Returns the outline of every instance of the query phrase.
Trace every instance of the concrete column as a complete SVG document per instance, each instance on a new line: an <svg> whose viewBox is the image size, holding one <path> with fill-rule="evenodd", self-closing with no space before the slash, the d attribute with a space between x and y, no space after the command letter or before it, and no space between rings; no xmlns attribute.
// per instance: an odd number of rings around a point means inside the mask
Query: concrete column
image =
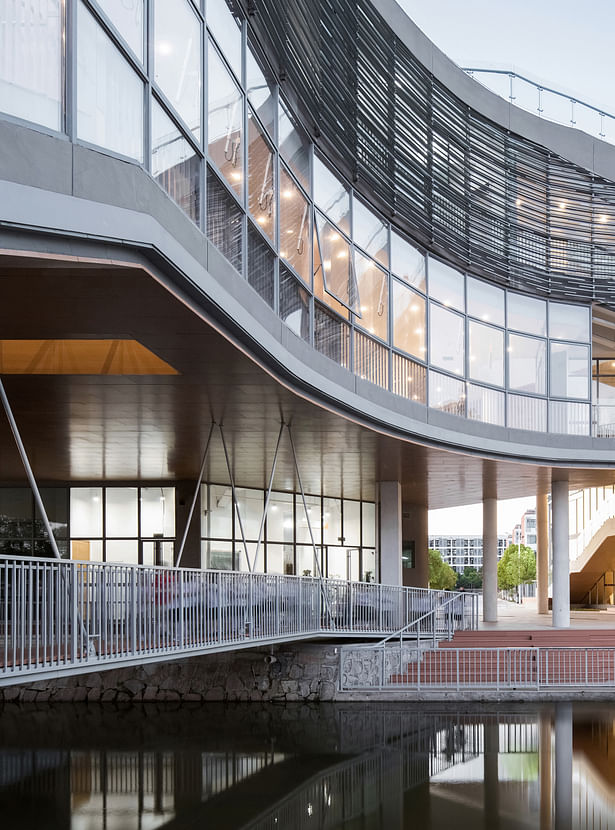
<svg viewBox="0 0 615 830"><path fill-rule="evenodd" d="M538 494L536 500L537 542L537 609L539 614L548 614L548 588L549 580L548 569L549 563L548 540L548 500L546 494Z"/></svg>
<svg viewBox="0 0 615 830"><path fill-rule="evenodd" d="M402 543L413 542L415 555L414 568L410 569L402 568L403 585L414 587L428 587L429 572L428 549L428 511L426 505L404 504L402 508Z"/></svg>
<svg viewBox="0 0 615 830"><path fill-rule="evenodd" d="M497 500L493 498L484 498L483 503L483 621L488 622L497 622Z"/></svg>
<svg viewBox="0 0 615 830"><path fill-rule="evenodd" d="M555 726L555 830L572 830L572 806L573 742L572 703L556 703Z"/></svg>
<svg viewBox="0 0 615 830"><path fill-rule="evenodd" d="M402 538L401 485L399 481L380 482L380 579L383 584L396 585L402 585L402 564L401 560Z"/></svg>
<svg viewBox="0 0 615 830"><path fill-rule="evenodd" d="M570 624L569 532L569 490L567 481L552 481L552 536L553 555L552 578L552 622L554 627L567 628Z"/></svg>

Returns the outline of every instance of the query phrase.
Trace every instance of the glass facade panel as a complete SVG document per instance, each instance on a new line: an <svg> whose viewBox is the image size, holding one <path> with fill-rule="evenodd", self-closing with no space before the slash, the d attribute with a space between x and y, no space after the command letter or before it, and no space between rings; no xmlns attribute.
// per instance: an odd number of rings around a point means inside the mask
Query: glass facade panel
<svg viewBox="0 0 615 830"><path fill-rule="evenodd" d="M68 492L66 488L40 488L41 497L56 540L63 540L68 538ZM38 508L35 505L35 528L34 533L35 537L40 537L47 538L47 534Z"/></svg>
<svg viewBox="0 0 615 830"><path fill-rule="evenodd" d="M376 550L368 550L364 549L362 553L362 567L361 581L372 583L378 580Z"/></svg>
<svg viewBox="0 0 615 830"><path fill-rule="evenodd" d="M314 202L326 214L328 218L346 233L350 234L350 197L349 190L329 169L318 157L314 155Z"/></svg>
<svg viewBox="0 0 615 830"><path fill-rule="evenodd" d="M190 144L156 101L152 98L152 175L168 194L197 225L200 220L200 160Z"/></svg>
<svg viewBox="0 0 615 830"><path fill-rule="evenodd" d="M555 401L549 401L549 432L573 435L588 435L590 431L590 405L583 403Z"/></svg>
<svg viewBox="0 0 615 830"><path fill-rule="evenodd" d="M70 491L70 514L71 536L89 538L103 536L103 513L102 488L98 487L88 488L78 488L72 487Z"/></svg>
<svg viewBox="0 0 615 830"><path fill-rule="evenodd" d="M518 294L508 293L507 302L508 319L507 322L508 328L514 329L536 335L546 336L546 302L535 298L525 296Z"/></svg>
<svg viewBox="0 0 615 830"><path fill-rule="evenodd" d="M292 543L294 540L294 495L291 493L279 493L272 491L267 513L267 540L277 542Z"/></svg>
<svg viewBox="0 0 615 830"><path fill-rule="evenodd" d="M454 269L438 260L429 257L429 269L428 273L429 283L429 294L431 298L438 300L446 306L465 311L464 284L464 276Z"/></svg>
<svg viewBox="0 0 615 830"><path fill-rule="evenodd" d="M469 320L469 378L487 383L500 386L504 386L504 331Z"/></svg>
<svg viewBox="0 0 615 830"><path fill-rule="evenodd" d="M157 540L155 541L144 541L141 543L142 557L142 565L155 566L172 567L174 564L174 543Z"/></svg>
<svg viewBox="0 0 615 830"><path fill-rule="evenodd" d="M461 416L465 415L465 405L466 399L464 382L436 372L429 371L429 406L434 408L454 415Z"/></svg>
<svg viewBox="0 0 615 830"><path fill-rule="evenodd" d="M425 317L425 301L423 297L393 278L392 282L393 290L393 346L424 361L426 353Z"/></svg>
<svg viewBox="0 0 615 830"><path fill-rule="evenodd" d="M241 79L241 30L237 20L231 12L225 0L206 0L207 25L232 69L235 73L238 79Z"/></svg>
<svg viewBox="0 0 615 830"><path fill-rule="evenodd" d="M326 572L323 566L322 557L322 549L318 547L317 552L318 559L316 563L314 549L311 545L302 546L298 545L296 549L296 572L298 576L317 577L319 574L318 568L320 567L323 574Z"/></svg>
<svg viewBox="0 0 615 830"><path fill-rule="evenodd" d="M202 567L206 569L217 570L234 570L233 553L233 546L232 542L216 541L205 541L201 543L201 557Z"/></svg>
<svg viewBox="0 0 615 830"><path fill-rule="evenodd" d="M208 154L241 201L243 193L243 96L214 47L210 42L208 53Z"/></svg>
<svg viewBox="0 0 615 830"><path fill-rule="evenodd" d="M138 58L143 63L143 0L97 0L100 6L107 15L115 27Z"/></svg>
<svg viewBox="0 0 615 830"><path fill-rule="evenodd" d="M343 505L343 526L344 544L347 546L361 546L361 502L352 500L344 500Z"/></svg>
<svg viewBox="0 0 615 830"><path fill-rule="evenodd" d="M426 403L426 368L422 365L415 362L393 351L392 358L392 391L396 394L418 402L424 404Z"/></svg>
<svg viewBox="0 0 615 830"><path fill-rule="evenodd" d="M175 537L175 500L174 487L150 487L140 489L140 502L141 518L140 537L159 537Z"/></svg>
<svg viewBox="0 0 615 830"><path fill-rule="evenodd" d="M375 547L376 543L376 508L375 504L367 502L362 502L362 545L369 547Z"/></svg>
<svg viewBox="0 0 615 830"><path fill-rule="evenodd" d="M248 98L256 114L271 137L274 137L275 111L275 102L271 87L260 67L250 48L246 52L247 61L246 66L247 83L246 88Z"/></svg>
<svg viewBox="0 0 615 830"><path fill-rule="evenodd" d="M241 488L236 488L237 510L241 518L246 539L257 540L264 507L264 493L260 490ZM236 515L236 539L241 540L241 534L237 517Z"/></svg>
<svg viewBox="0 0 615 830"><path fill-rule="evenodd" d="M17 540L22 539L31 540L33 535L33 501L31 492L25 488L0 488L0 535L4 540L8 538ZM2 548L0 552L5 553L10 552Z"/></svg>
<svg viewBox="0 0 615 830"><path fill-rule="evenodd" d="M10 3L6 0L0 7L0 111L59 131L63 125L62 87L63 83L62 61L63 41L63 3L59 0L47 0L43 3Z"/></svg>
<svg viewBox="0 0 615 830"><path fill-rule="evenodd" d="M340 499L330 498L323 498L323 517L324 543L327 545L339 545L342 541L342 503Z"/></svg>
<svg viewBox="0 0 615 830"><path fill-rule="evenodd" d="M358 199L353 198L353 240L358 245L386 268L388 267L389 258L388 253L388 227Z"/></svg>
<svg viewBox="0 0 615 830"><path fill-rule="evenodd" d="M589 347L581 345L574 345L552 342L550 346L550 392L551 396L583 399L587 399L589 395Z"/></svg>
<svg viewBox="0 0 615 830"><path fill-rule="evenodd" d="M210 485L204 484L201 489L202 508L201 527L201 536L212 538L232 539L233 531L232 492L230 485Z"/></svg>
<svg viewBox="0 0 615 830"><path fill-rule="evenodd" d="M210 240L234 267L240 272L242 268L242 213L234 199L208 167L207 190L207 233Z"/></svg>
<svg viewBox="0 0 615 830"><path fill-rule="evenodd" d="M248 207L250 212L263 231L273 242L275 234L275 209L276 201L275 178L275 157L272 148L251 111L249 109L248 126Z"/></svg>
<svg viewBox="0 0 615 830"><path fill-rule="evenodd" d="M280 256L290 264L307 285L311 287L310 258L310 212L308 202L290 174L281 165L280 175Z"/></svg>
<svg viewBox="0 0 615 830"><path fill-rule="evenodd" d="M274 307L274 270L275 256L272 250L252 224L248 222L248 263L247 274L249 283L269 306Z"/></svg>
<svg viewBox="0 0 615 830"><path fill-rule="evenodd" d="M510 334L508 340L509 388L520 391L543 395L546 393L546 342L533 338Z"/></svg>
<svg viewBox="0 0 615 830"><path fill-rule="evenodd" d="M295 574L294 565L294 549L293 545L267 544L267 565L266 569L268 573L291 575Z"/></svg>
<svg viewBox="0 0 615 830"><path fill-rule="evenodd" d="M350 337L348 324L328 312L317 303L315 303L314 312L314 346L319 351L342 366L349 368L350 346Z"/></svg>
<svg viewBox="0 0 615 830"><path fill-rule="evenodd" d="M505 394L496 390L487 388L472 384L467 384L467 418L501 426L505 426Z"/></svg>
<svg viewBox="0 0 615 830"><path fill-rule="evenodd" d="M143 162L143 83L110 40L81 1L77 15L77 111L77 134L79 139Z"/></svg>
<svg viewBox="0 0 615 830"><path fill-rule="evenodd" d="M467 281L467 311L469 315L490 323L503 327L505 322L504 301L504 290L468 276Z"/></svg>
<svg viewBox="0 0 615 830"><path fill-rule="evenodd" d="M458 375L462 375L464 371L464 357L465 349L464 326L465 321L463 317L453 312L447 310L433 303L430 303L430 360L432 364Z"/></svg>
<svg viewBox="0 0 615 830"><path fill-rule="evenodd" d="M347 307L356 312L359 298L354 271L350 254L350 245L337 229L320 214L316 212L316 221L317 237L325 289L327 293L331 294ZM319 264L315 260L314 269Z"/></svg>
<svg viewBox="0 0 615 830"><path fill-rule="evenodd" d="M105 541L105 561L109 562L138 564L138 541L135 539L121 539L109 540Z"/></svg>
<svg viewBox="0 0 615 830"><path fill-rule="evenodd" d="M549 302L549 337L559 339L587 342L590 340L590 330L589 309L585 307Z"/></svg>
<svg viewBox="0 0 615 830"><path fill-rule="evenodd" d="M305 191L309 194L311 193L310 176L310 160L311 152L310 145L296 126L289 112L282 101L280 101L278 119L278 147L280 154L292 171Z"/></svg>
<svg viewBox="0 0 615 830"><path fill-rule="evenodd" d="M355 251L355 270L360 303L361 317L356 319L356 324L366 329L372 334L385 341L388 336L388 275L371 260Z"/></svg>
<svg viewBox="0 0 615 830"><path fill-rule="evenodd" d="M543 399L510 394L507 400L507 425L512 428L543 432L547 430L547 401Z"/></svg>
<svg viewBox="0 0 615 830"><path fill-rule="evenodd" d="M303 501L300 495L295 495L296 513L296 540L298 544L303 543L309 544L313 541L310 535L310 526L314 541L318 546L321 542L322 536L322 516L321 501L320 497L305 495L308 514L307 516L304 508ZM298 574L302 573L298 570Z"/></svg>
<svg viewBox="0 0 615 830"><path fill-rule="evenodd" d="M279 313L281 318L298 336L307 341L310 339L310 298L308 292L298 280L285 267L280 267L280 284Z"/></svg>
<svg viewBox="0 0 615 830"><path fill-rule="evenodd" d="M426 264L425 255L420 252L404 239L392 230L391 233L391 269L393 273L407 281L411 285L425 293L426 285Z"/></svg>
<svg viewBox="0 0 615 830"><path fill-rule="evenodd" d="M107 537L138 537L138 488L114 487L105 489L105 529Z"/></svg>

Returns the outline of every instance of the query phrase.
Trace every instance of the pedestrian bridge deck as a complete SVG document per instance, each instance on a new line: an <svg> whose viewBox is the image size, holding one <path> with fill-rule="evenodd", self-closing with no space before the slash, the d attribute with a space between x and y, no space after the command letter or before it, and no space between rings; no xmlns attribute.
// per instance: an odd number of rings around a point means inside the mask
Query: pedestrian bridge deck
<svg viewBox="0 0 615 830"><path fill-rule="evenodd" d="M303 639L343 637L356 639L379 638L398 631L419 618L417 634L434 638L451 636L456 629L477 627L477 598L468 594L307 577L223 571L209 571L0 556L0 685L111 668Z"/></svg>

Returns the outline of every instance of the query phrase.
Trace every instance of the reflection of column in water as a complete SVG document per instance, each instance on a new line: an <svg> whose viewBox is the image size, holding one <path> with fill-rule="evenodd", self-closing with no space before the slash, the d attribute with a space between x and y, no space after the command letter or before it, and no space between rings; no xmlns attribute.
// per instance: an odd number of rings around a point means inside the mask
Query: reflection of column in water
<svg viewBox="0 0 615 830"><path fill-rule="evenodd" d="M572 774L573 770L572 727L572 703L557 703L555 718L555 830L572 830Z"/></svg>
<svg viewBox="0 0 615 830"><path fill-rule="evenodd" d="M384 767L382 779L382 827L394 829L404 827L403 808L404 782L402 753L397 751L392 751L386 755L386 763Z"/></svg>
<svg viewBox="0 0 615 830"><path fill-rule="evenodd" d="M483 729L484 736L483 747L484 775L484 797L483 801L484 825L487 830L496 830L499 826L499 784L498 767L499 745L499 724L498 719L484 721Z"/></svg>
<svg viewBox="0 0 615 830"><path fill-rule="evenodd" d="M154 814L158 815L162 815L164 811L163 799L164 795L164 775L163 754L160 752L154 752Z"/></svg>
<svg viewBox="0 0 615 830"><path fill-rule="evenodd" d="M540 830L551 830L552 785L551 778L551 767L552 763L551 752L551 742L552 738L551 723L551 712L540 712L539 751L540 806Z"/></svg>

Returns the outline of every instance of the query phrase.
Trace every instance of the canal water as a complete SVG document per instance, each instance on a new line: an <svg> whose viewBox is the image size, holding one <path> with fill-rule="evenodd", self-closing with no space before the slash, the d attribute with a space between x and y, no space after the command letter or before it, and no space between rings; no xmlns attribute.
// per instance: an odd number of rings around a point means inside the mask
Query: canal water
<svg viewBox="0 0 615 830"><path fill-rule="evenodd" d="M170 830L304 830L392 830L410 828L418 830L510 830L514 828L607 830L615 827L615 705L557 703L545 705L517 704L486 706L403 703L387 704L364 703L305 705L146 705L122 709L66 704L47 707L7 706L0 712L0 828L22 830L154 830L161 827Z"/></svg>

